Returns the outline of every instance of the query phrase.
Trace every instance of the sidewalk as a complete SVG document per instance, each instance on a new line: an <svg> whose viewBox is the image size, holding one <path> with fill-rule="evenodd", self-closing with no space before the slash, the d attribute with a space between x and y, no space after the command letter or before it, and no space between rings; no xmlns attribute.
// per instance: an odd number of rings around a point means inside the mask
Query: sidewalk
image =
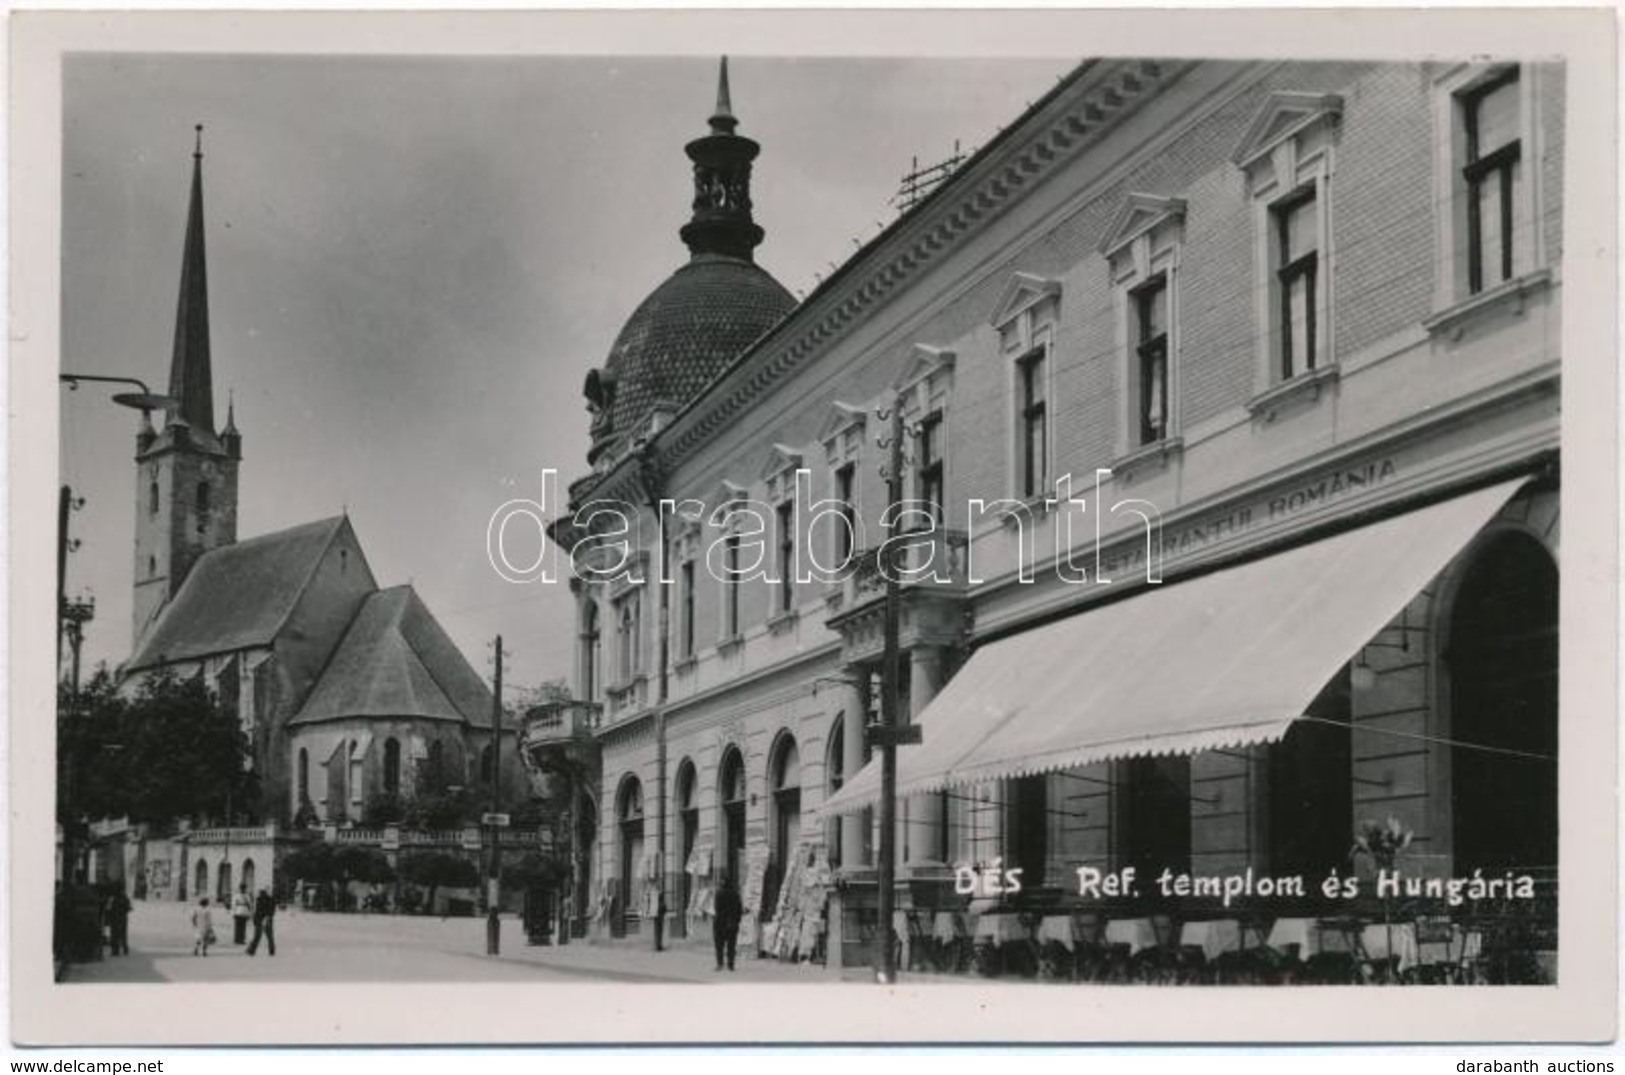
<svg viewBox="0 0 1625 1075"><path fill-rule="evenodd" d="M643 980L658 979L679 983L724 983L759 982L825 984L845 979L848 975L837 976L819 965L781 962L773 959L758 959L753 952L739 951L734 972L716 971L714 953L709 941L682 941L657 953L652 948L652 942L646 937L594 943L579 939L563 946L529 946L519 934L505 929L502 958L535 963L563 972L577 973L587 977L610 979L622 976ZM867 974L861 967L848 972L861 981Z"/></svg>

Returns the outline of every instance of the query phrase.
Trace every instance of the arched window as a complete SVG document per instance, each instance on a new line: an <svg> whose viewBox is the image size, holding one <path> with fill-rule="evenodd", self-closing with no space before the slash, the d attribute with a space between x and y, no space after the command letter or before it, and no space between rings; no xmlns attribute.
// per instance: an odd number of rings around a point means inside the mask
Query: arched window
<svg viewBox="0 0 1625 1075"><path fill-rule="evenodd" d="M1485 876L1499 876L1503 870L1555 877L1558 850L1557 837L1558 569L1547 549L1531 535L1511 531L1491 538L1474 553L1449 610L1448 640L1444 655L1449 684L1449 720L1454 876L1467 876L1482 868Z"/></svg>
<svg viewBox="0 0 1625 1075"><path fill-rule="evenodd" d="M355 820L359 818L361 804L365 797L363 785L364 777L364 758L360 750L359 741L351 740L348 747L348 791L350 802L350 809L345 816Z"/></svg>
<svg viewBox="0 0 1625 1075"><path fill-rule="evenodd" d="M842 788L845 779L844 766L844 714L837 714L827 741L825 770L826 776L825 797L826 801ZM839 818L832 817L825 822L825 840L829 853L829 861L832 866L842 865L841 823Z"/></svg>
<svg viewBox="0 0 1625 1075"><path fill-rule="evenodd" d="M309 757L307 748L301 748L298 753L296 771L297 802L296 809L302 808L309 800Z"/></svg>
<svg viewBox="0 0 1625 1075"><path fill-rule="evenodd" d="M724 753L719 772L719 796L720 812L719 825L721 852L719 865L725 875L737 884L742 884L740 869L745 841L746 801L746 778L743 757L738 748L730 746Z"/></svg>
<svg viewBox="0 0 1625 1075"><path fill-rule="evenodd" d="M153 555L149 555L148 562L148 575L151 577L156 575L157 565L156 557Z"/></svg>
<svg viewBox="0 0 1625 1075"><path fill-rule="evenodd" d="M216 884L216 901L223 906L229 907L232 896L232 867L230 861L223 861L217 869Z"/></svg>
<svg viewBox="0 0 1625 1075"><path fill-rule="evenodd" d="M634 897L638 889L635 883L642 872L644 852L644 807L641 783L635 775L627 774L622 780L616 798L616 814L619 832L620 893L619 906L625 923L636 919L638 911Z"/></svg>
<svg viewBox="0 0 1625 1075"><path fill-rule="evenodd" d="M156 480L150 481L148 492L149 493L148 504L149 514L156 515L160 512L160 489L159 484Z"/></svg>
<svg viewBox="0 0 1625 1075"><path fill-rule="evenodd" d="M673 866L678 872L678 922L683 923L682 910L686 908L690 899L692 878L688 871L689 861L696 847L699 824L699 812L697 798L697 771L691 759L685 758L678 765L675 786L675 804L678 823L678 857Z"/></svg>
<svg viewBox="0 0 1625 1075"><path fill-rule="evenodd" d="M424 782L431 793L438 793L444 789L448 782L445 766L444 749L442 742L437 739L429 743L425 765Z"/></svg>
<svg viewBox="0 0 1625 1075"><path fill-rule="evenodd" d="M247 858L243 861L242 870L242 883L251 897L256 891L256 868L253 858Z"/></svg>
<svg viewBox="0 0 1625 1075"><path fill-rule="evenodd" d="M398 739L391 737L385 742L384 759L384 786L387 793L393 795L400 794L400 779L401 751Z"/></svg>
<svg viewBox="0 0 1625 1075"><path fill-rule="evenodd" d="M206 515L210 510L210 487L208 482L200 482L196 489L196 510L201 515Z"/></svg>
<svg viewBox="0 0 1625 1075"><path fill-rule="evenodd" d="M772 807L769 876L764 887L764 905L774 914L777 905L779 884L787 874L792 857L796 855L800 842L800 805L801 799L799 754L793 735L785 731L778 738L770 755L769 774Z"/></svg>
<svg viewBox="0 0 1625 1075"><path fill-rule="evenodd" d="M207 861L199 858L195 873L195 880L193 896L195 900L208 895L207 882L208 878Z"/></svg>
<svg viewBox="0 0 1625 1075"><path fill-rule="evenodd" d="M582 679L581 690L583 701L597 700L601 637L597 603L589 599L585 604L581 639L582 649Z"/></svg>
<svg viewBox="0 0 1625 1075"><path fill-rule="evenodd" d="M481 751L479 758L479 779L482 784L490 784L493 778L492 769L493 752L491 745L486 745Z"/></svg>

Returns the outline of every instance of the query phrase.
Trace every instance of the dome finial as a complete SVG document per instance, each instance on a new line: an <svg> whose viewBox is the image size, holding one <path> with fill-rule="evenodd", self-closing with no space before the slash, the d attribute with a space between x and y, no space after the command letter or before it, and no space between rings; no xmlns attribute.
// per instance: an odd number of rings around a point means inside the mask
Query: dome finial
<svg viewBox="0 0 1625 1075"><path fill-rule="evenodd" d="M716 104L714 114L708 119L714 133L732 134L738 122L731 109L731 99L728 75L728 62L725 54L720 61Z"/></svg>

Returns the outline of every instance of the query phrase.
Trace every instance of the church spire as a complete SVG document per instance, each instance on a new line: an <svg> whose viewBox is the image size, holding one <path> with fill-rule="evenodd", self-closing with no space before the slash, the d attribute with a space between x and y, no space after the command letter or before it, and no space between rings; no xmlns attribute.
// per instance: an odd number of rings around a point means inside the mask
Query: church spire
<svg viewBox="0 0 1625 1075"><path fill-rule="evenodd" d="M214 431L201 167L202 158L201 141L202 125L198 123L188 217L185 235L169 389L169 395L180 402L170 419L181 418L197 433L213 435Z"/></svg>
<svg viewBox="0 0 1625 1075"><path fill-rule="evenodd" d="M694 256L713 254L751 260L753 250L762 240L765 232L752 220L750 192L751 165L761 149L755 141L734 133L738 123L732 109L726 57L721 58L715 111L709 119L710 133L689 143L684 149L693 163L695 189L692 220L681 229L681 237Z"/></svg>

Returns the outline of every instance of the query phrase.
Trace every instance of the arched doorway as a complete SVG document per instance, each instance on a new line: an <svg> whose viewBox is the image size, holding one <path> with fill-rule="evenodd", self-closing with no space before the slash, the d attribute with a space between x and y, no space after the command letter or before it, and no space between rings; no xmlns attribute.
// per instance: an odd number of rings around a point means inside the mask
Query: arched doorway
<svg viewBox="0 0 1625 1075"><path fill-rule="evenodd" d="M256 892L256 868L253 858L246 858L243 863L242 870L242 882L251 898Z"/></svg>
<svg viewBox="0 0 1625 1075"><path fill-rule="evenodd" d="M827 740L825 774L826 772L825 801L838 792L844 783L844 714L837 714ZM836 867L842 864L841 822L839 818L830 818L825 821L825 838L830 865Z"/></svg>
<svg viewBox="0 0 1625 1075"><path fill-rule="evenodd" d="M1450 751L1454 873L1460 877L1482 868L1487 876L1505 870L1555 877L1557 861L1557 809L1558 573L1552 557L1536 539L1518 531L1494 536L1473 555L1450 609L1448 644L1444 654L1450 685Z"/></svg>
<svg viewBox="0 0 1625 1075"><path fill-rule="evenodd" d="M229 906L232 896L232 867L230 861L222 861L217 871L216 880L216 901L222 905Z"/></svg>
<svg viewBox="0 0 1625 1075"><path fill-rule="evenodd" d="M636 924L639 909L635 902L636 880L640 874L644 847L644 808L641 784L637 777L630 774L623 778L616 800L616 814L619 836L619 885L618 902L624 929Z"/></svg>
<svg viewBox="0 0 1625 1075"><path fill-rule="evenodd" d="M676 936L686 936L686 913L692 893L693 879L687 868L695 847L699 825L699 813L696 790L697 774L693 762L686 758L679 765L676 778L676 813L678 820L678 903L674 920Z"/></svg>
<svg viewBox="0 0 1625 1075"><path fill-rule="evenodd" d="M793 735L785 731L779 736L770 755L768 781L771 794L772 813L769 870L764 890L764 905L772 914L777 905L780 886L789 873L791 860L800 844L800 808L801 798L799 753Z"/></svg>
<svg viewBox="0 0 1625 1075"><path fill-rule="evenodd" d="M742 889L744 882L741 871L745 841L746 811L746 777L743 758L737 747L729 747L724 753L719 771L720 835L720 864L724 875Z"/></svg>
<svg viewBox="0 0 1625 1075"><path fill-rule="evenodd" d="M209 891L207 884L208 874L206 860L200 858L196 867L193 893L196 898L206 897Z"/></svg>

